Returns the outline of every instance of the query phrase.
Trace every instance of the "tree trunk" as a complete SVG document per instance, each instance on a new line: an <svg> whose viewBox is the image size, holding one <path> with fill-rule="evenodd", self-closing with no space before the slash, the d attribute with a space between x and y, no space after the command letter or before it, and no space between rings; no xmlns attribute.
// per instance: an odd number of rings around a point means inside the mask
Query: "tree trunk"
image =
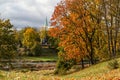
<svg viewBox="0 0 120 80"><path fill-rule="evenodd" d="M116 45L117 47L116 43L117 44L118 33L120 28L119 24L120 24L119 16L120 18L120 6L119 8L120 1L118 0L116 2L116 12L118 13L115 18L115 30L114 43L114 58L116 55Z"/></svg>
<svg viewBox="0 0 120 80"><path fill-rule="evenodd" d="M93 66L94 63L94 56L93 58L94 53L92 44L92 40L90 40L90 51L91 49L90 54L90 61Z"/></svg>
<svg viewBox="0 0 120 80"><path fill-rule="evenodd" d="M84 61L82 57L81 62L82 69L84 69Z"/></svg>
<svg viewBox="0 0 120 80"><path fill-rule="evenodd" d="M105 1L107 0L103 0L103 4L104 12L105 23L106 25L107 35L108 41L107 39L108 45L108 53L110 56L110 60L112 56L111 54L110 43L110 34L108 24L107 15L106 2Z"/></svg>

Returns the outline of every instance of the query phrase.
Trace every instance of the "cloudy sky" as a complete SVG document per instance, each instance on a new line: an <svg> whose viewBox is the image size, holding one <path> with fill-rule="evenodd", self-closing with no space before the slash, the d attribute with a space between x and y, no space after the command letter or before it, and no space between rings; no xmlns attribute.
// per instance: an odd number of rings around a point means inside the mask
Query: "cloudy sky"
<svg viewBox="0 0 120 80"><path fill-rule="evenodd" d="M54 10L54 8L60 0L0 0L0 18L9 19L11 20L11 22L15 27L20 28L28 26L39 27L44 25L45 23L46 15L48 19L48 22Z"/></svg>

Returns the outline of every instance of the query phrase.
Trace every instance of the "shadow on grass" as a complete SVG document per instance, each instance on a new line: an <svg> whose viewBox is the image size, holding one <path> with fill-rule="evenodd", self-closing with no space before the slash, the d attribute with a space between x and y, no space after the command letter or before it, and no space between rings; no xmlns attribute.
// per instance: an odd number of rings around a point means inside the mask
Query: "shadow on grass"
<svg viewBox="0 0 120 80"><path fill-rule="evenodd" d="M0 72L0 79L6 77L4 76L3 76Z"/></svg>
<svg viewBox="0 0 120 80"><path fill-rule="evenodd" d="M89 64L85 64L83 69L81 66L82 65L77 65L73 66L70 70L66 72L67 73L61 76L64 76L68 75L82 71L90 67L90 66L87 65Z"/></svg>

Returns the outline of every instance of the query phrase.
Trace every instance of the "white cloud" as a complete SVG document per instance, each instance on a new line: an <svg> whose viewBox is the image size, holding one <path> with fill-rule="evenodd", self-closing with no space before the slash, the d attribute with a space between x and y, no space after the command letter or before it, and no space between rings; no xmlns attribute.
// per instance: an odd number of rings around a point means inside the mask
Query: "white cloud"
<svg viewBox="0 0 120 80"><path fill-rule="evenodd" d="M49 20L54 10L55 5L57 5L57 3L61 0L0 0L0 11L1 15L0 15L1 17L6 19L10 19L11 21L15 27L24 27L28 25L32 26L39 27L43 25L44 25L45 20L46 16L47 16Z"/></svg>

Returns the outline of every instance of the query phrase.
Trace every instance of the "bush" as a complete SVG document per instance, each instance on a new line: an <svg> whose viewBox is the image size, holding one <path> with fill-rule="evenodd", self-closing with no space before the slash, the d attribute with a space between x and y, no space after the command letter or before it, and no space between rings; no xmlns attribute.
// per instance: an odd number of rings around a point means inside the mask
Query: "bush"
<svg viewBox="0 0 120 80"><path fill-rule="evenodd" d="M41 54L41 49L42 51L41 46L39 43L35 44L31 49L32 55L35 56L40 56Z"/></svg>
<svg viewBox="0 0 120 80"><path fill-rule="evenodd" d="M115 69L119 68L119 64L117 60L113 60L108 63L108 68L111 69Z"/></svg>
<svg viewBox="0 0 120 80"><path fill-rule="evenodd" d="M61 47L56 48L59 50L58 57L59 58L57 62L55 73L55 74L62 75L66 74L67 71L72 68L72 66L76 64L76 61L73 59L67 60L65 59L66 55L65 54L64 49L65 48Z"/></svg>
<svg viewBox="0 0 120 80"><path fill-rule="evenodd" d="M42 49L42 48L40 44L36 42L31 48L26 49L24 55L33 56L40 56L42 52L41 53Z"/></svg>
<svg viewBox="0 0 120 80"><path fill-rule="evenodd" d="M58 60L56 70L55 69L55 74L63 75L67 73L66 72L70 69L71 69L71 68L75 63L75 61L74 60L70 60L64 61Z"/></svg>

